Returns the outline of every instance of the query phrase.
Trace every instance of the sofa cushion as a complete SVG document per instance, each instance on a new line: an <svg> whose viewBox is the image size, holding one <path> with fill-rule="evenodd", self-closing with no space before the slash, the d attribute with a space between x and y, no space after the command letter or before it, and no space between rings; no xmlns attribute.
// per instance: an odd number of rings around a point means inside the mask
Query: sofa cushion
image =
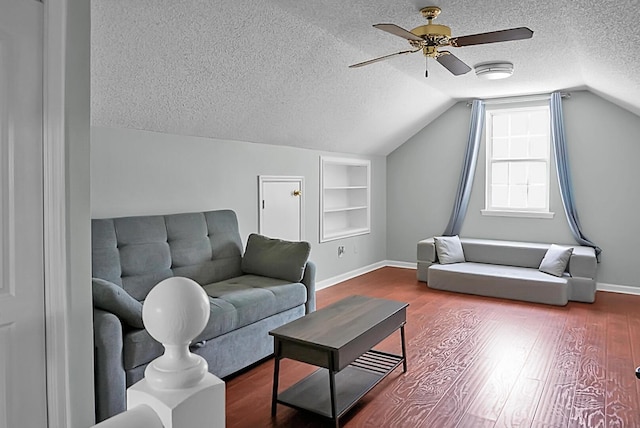
<svg viewBox="0 0 640 428"><path fill-rule="evenodd" d="M165 216L165 220L167 232L167 237L170 247L172 268L201 264L211 260L212 258L212 250L208 236L206 220L203 213L184 213Z"/></svg>
<svg viewBox="0 0 640 428"><path fill-rule="evenodd" d="M545 254L545 255L539 267L539 271L559 277L563 275L566 269L568 263L573 252L573 248L569 247L552 244Z"/></svg>
<svg viewBox="0 0 640 428"><path fill-rule="evenodd" d="M122 273L120 263L120 257L113 219L92 219L91 235L92 255L92 277L105 279L118 285L122 285L121 276Z"/></svg>
<svg viewBox="0 0 640 428"><path fill-rule="evenodd" d="M250 275L245 275L223 281L206 285L203 288L210 297L210 315L208 323L203 330L191 343L210 340L229 332L285 311L305 304L307 298L305 285L298 283L293 283L284 280ZM127 370L149 362L163 353L163 347L150 336L146 330L136 330L126 334L124 338L124 365Z"/></svg>
<svg viewBox="0 0 640 428"><path fill-rule="evenodd" d="M472 262L524 267L538 269L540 263L550 244L483 239L467 238L461 239L466 261Z"/></svg>
<svg viewBox="0 0 640 428"><path fill-rule="evenodd" d="M253 275L245 275L204 286L204 291L216 301L222 301L233 306L236 311L236 315L234 328L238 328L306 303L307 297L306 287L301 283L293 283L284 280Z"/></svg>
<svg viewBox="0 0 640 428"><path fill-rule="evenodd" d="M436 251L440 264L448 264L465 262L465 258L462 245L459 237L457 236L434 237Z"/></svg>
<svg viewBox="0 0 640 428"><path fill-rule="evenodd" d="M109 281L97 278L92 278L92 288L93 302L94 306L117 315L122 321L131 326L137 328L143 328L142 311L142 304L137 300L132 297L121 287Z"/></svg>
<svg viewBox="0 0 640 428"><path fill-rule="evenodd" d="M228 210L200 213L182 213L165 216L168 242L171 250L172 270L174 275L187 277L201 284L206 284L219 281L241 275L241 244L235 214Z"/></svg>
<svg viewBox="0 0 640 428"><path fill-rule="evenodd" d="M270 238L256 234L251 234L248 239L245 253L242 262L242 271L246 274L251 274L286 280L292 282L298 282L302 280L306 263L310 253L310 244L307 242L293 242Z"/></svg>
<svg viewBox="0 0 640 428"><path fill-rule="evenodd" d="M429 267L427 284L431 288L494 297L558 305L566 305L568 300L568 275L561 277L550 276L537 270L538 269L469 262L445 265L434 264Z"/></svg>
<svg viewBox="0 0 640 428"><path fill-rule="evenodd" d="M133 297L138 300L144 300L149 291L159 282L171 276L185 276L201 284L207 284L241 275L242 242L238 231L237 218L232 210L220 210L201 213L184 213L168 215L125 217L110 219L92 219L92 276L104 279L121 286Z"/></svg>
<svg viewBox="0 0 640 428"><path fill-rule="evenodd" d="M163 216L141 216L139 217L126 217L113 219L121 272L121 279L123 287L130 295L138 300L144 300L149 291L159 282L173 275L171 269L170 249L167 240L166 226Z"/></svg>

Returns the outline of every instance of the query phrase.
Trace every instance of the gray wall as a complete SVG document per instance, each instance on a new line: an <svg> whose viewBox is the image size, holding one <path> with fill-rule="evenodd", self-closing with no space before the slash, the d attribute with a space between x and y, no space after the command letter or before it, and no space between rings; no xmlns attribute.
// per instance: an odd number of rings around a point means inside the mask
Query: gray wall
<svg viewBox="0 0 640 428"><path fill-rule="evenodd" d="M640 157L640 117L633 114L587 91L575 91L571 98L563 101L563 107L575 195L579 215L586 235L603 249L598 277L599 283L640 287L640 265L636 260L636 240L640 233L640 224L636 218L640 203L640 169L637 164ZM387 259L414 262L416 258L416 244L418 240L442 233L448 221L459 177L468 132L470 108L463 101L454 106L392 153L387 157ZM493 217L482 216L480 211L484 206L484 149L483 145L474 183L469 209L461 232L461 236L562 243L574 243L567 224L553 171L550 207L555 213L554 219L536 219Z"/></svg>
<svg viewBox="0 0 640 428"><path fill-rule="evenodd" d="M157 133L146 131L92 127L91 134L91 213L94 218L196 211L229 208L235 210L238 216L241 236L245 242L249 233L258 232L258 175L305 176L305 239L312 244L311 258L318 264L317 281L335 277L384 260L386 256L386 158L379 156L365 157L371 160L372 197L371 234L319 244L319 155L348 156L296 148ZM345 245L345 257L337 258L337 245Z"/></svg>
<svg viewBox="0 0 640 428"><path fill-rule="evenodd" d="M372 161L372 234L318 244L319 155L341 155L294 148L161 134L143 131L93 127L91 139L91 217L103 217L231 208L238 213L242 238L258 229L257 175L300 175L305 177L306 208L306 239L312 243L312 258L319 264L318 281L329 279L387 259L415 263L416 241L441 233L447 224L459 176L468 131L470 108L459 102L387 157L369 157ZM633 259L635 239L640 229L634 212L640 205L637 187L640 182L640 169L635 165L640 156L640 118L589 92L576 90L569 99L563 102L575 194L582 224L587 235L603 248L598 281L605 284L640 286L640 265ZM483 146L469 210L461 235L468 236L544 242L573 243L559 198L556 180L552 179L550 209L556 213L554 219L530 219L481 216L480 211L484 205L484 150ZM337 245L346 245L346 257L337 258Z"/></svg>

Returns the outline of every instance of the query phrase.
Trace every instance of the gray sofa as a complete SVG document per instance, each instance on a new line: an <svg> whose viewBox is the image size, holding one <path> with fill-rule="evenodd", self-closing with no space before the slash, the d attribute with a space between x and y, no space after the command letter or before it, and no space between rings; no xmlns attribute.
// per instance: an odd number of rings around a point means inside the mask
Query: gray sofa
<svg viewBox="0 0 640 428"><path fill-rule="evenodd" d="M296 243L270 239L253 234L249 236L244 256L235 213L229 210L205 212L92 220L92 283L94 306L94 340L96 417L99 422L126 409L126 388L141 379L148 363L162 354L164 348L148 334L142 323L142 302L150 290L161 280L174 276L188 277L199 283L210 297L211 310L209 322L202 333L192 342L191 351L205 357L211 372L219 377L225 377L273 354L273 341L269 331L315 310L315 265L308 260L310 248L307 242Z"/></svg>
<svg viewBox="0 0 640 428"><path fill-rule="evenodd" d="M439 264L433 237L419 242L417 247L418 267L417 277L431 288L480 295L556 305L566 305L568 301L591 302L595 301L597 261L593 247L573 246L573 251L564 274L558 277L539 271L538 268L551 244L465 238L461 238L465 263Z"/></svg>

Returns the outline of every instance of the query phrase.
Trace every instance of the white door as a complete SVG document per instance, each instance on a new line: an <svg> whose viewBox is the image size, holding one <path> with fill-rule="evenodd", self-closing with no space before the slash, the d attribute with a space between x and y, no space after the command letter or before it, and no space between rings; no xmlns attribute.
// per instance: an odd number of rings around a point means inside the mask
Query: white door
<svg viewBox="0 0 640 428"><path fill-rule="evenodd" d="M259 182L260 190L259 194L260 212L259 233L269 237L293 241L299 241L304 239L303 229L304 203L304 196L303 192L304 182L302 177L285 177L259 176Z"/></svg>
<svg viewBox="0 0 640 428"><path fill-rule="evenodd" d="M0 428L47 427L45 360L43 256L42 111L43 4L34 0L0 0L0 263Z"/></svg>

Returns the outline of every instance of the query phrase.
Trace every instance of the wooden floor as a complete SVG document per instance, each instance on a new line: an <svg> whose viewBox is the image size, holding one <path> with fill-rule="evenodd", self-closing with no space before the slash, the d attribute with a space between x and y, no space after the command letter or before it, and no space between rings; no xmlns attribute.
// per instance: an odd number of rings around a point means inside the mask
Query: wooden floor
<svg viewBox="0 0 640 428"><path fill-rule="evenodd" d="M384 268L317 292L318 307L322 307L349 295L360 294L409 302L406 327L408 362L408 373L399 368L377 386L340 420L341 427L640 427L640 381L634 377L635 366L640 365L640 296L598 292L595 304L570 303L565 307L532 304L431 290L416 280L414 269ZM227 380L227 427L314 427L331 426L323 419L279 404L275 419L270 416L273 358L240 375ZM281 390L313 371L313 367L283 359L280 372ZM394 333L377 348L400 354L400 336Z"/></svg>

